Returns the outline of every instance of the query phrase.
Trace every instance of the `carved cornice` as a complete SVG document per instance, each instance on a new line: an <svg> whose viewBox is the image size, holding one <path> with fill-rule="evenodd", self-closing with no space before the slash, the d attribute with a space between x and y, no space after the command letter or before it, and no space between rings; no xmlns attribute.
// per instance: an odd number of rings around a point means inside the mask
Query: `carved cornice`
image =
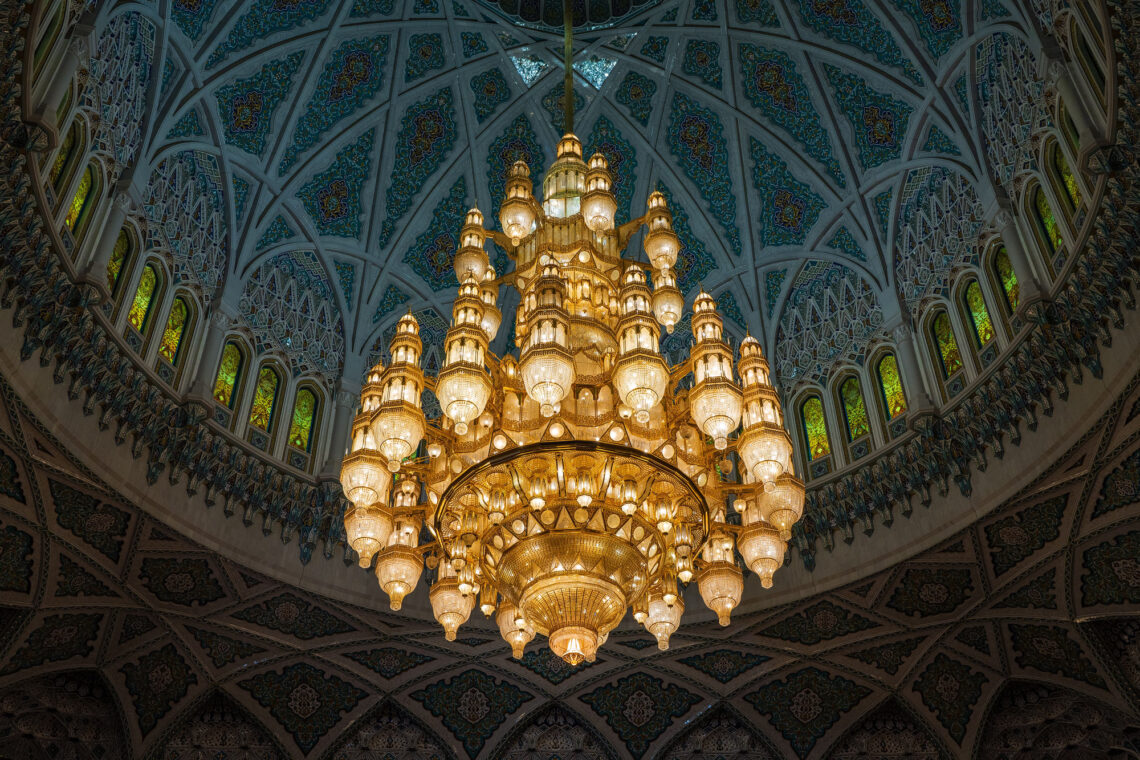
<svg viewBox="0 0 1140 760"><path fill-rule="evenodd" d="M345 503L336 481L318 481L252 454L228 435L204 422L201 407L183 400L155 381L98 317L90 291L72 282L37 202L24 139L0 140L0 247L7 253L0 262L0 308L12 310L13 324L25 328L21 356L25 361L37 354L43 367L56 363L53 376L88 415L97 414L100 427L113 430L116 444L129 444L132 456L146 459L147 479L153 484L164 472L172 484L184 481L189 495L202 491L208 504L221 500L228 515L240 508L246 525L260 518L265 532L278 525L283 541L297 535L302 563L308 561L319 540L327 557L340 550L348 560L341 520ZM1001 458L1007 441L1017 445L1023 426L1035 430L1039 414L1051 415L1055 398L1067 398L1070 382L1080 383L1085 371L1101 376L1100 348L1111 343L1111 330L1124 328L1123 311L1137 307L1131 288L1140 273L1140 173L1134 165L1113 166L1089 242L1075 257L1070 277L1049 303L1036 303L1025 310L1030 326L987 377L940 415L920 416L905 439L867 462L809 490L805 518L794 528L793 543L810 569L818 547L833 548L836 532L851 542L857 527L871 533L878 519L888 525L896 509L909 514L914 496L929 504L933 489L945 495L953 484L968 496L974 468L985 469L989 455ZM1140 40L1126 30L1140 26L1140 8L1123 3L1113 18L1117 31L1121 113L1118 144L1140 143ZM23 22L0 31L0 135L15 134L24 117L19 109Z"/></svg>

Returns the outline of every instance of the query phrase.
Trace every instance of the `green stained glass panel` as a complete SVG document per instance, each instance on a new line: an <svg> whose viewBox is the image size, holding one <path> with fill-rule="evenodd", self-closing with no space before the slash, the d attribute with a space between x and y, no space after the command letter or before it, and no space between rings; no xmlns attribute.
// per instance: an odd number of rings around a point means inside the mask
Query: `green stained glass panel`
<svg viewBox="0 0 1140 760"><path fill-rule="evenodd" d="M932 323L932 330L938 352L944 378L948 378L960 370L963 365L962 359L947 312L940 312Z"/></svg>
<svg viewBox="0 0 1140 760"><path fill-rule="evenodd" d="M107 271L107 284L109 289L114 290L116 286L128 253L130 246L130 236L125 228L120 231L108 262Z"/></svg>
<svg viewBox="0 0 1140 760"><path fill-rule="evenodd" d="M295 403L289 431L288 441L291 446L307 451L310 449L312 433L312 428L316 411L316 398L312 391L304 388L298 391Z"/></svg>
<svg viewBox="0 0 1140 760"><path fill-rule="evenodd" d="M179 297L174 300L162 337L159 349L159 354L172 364L176 364L179 354L189 314L189 310L184 300Z"/></svg>
<svg viewBox="0 0 1140 760"><path fill-rule="evenodd" d="M1010 313L1016 312L1019 304L1019 283L1006 249L1003 245L998 251L994 260L994 266L1002 287L1006 303Z"/></svg>
<svg viewBox="0 0 1140 760"><path fill-rule="evenodd" d="M1061 179L1069 202L1072 208L1077 209L1081 204L1081 194L1075 178L1063 154L1059 148L1055 147L1053 151L1053 155L1054 165L1058 175Z"/></svg>
<svg viewBox="0 0 1140 760"><path fill-rule="evenodd" d="M58 151L55 161L49 174L49 178L51 185L55 188L57 192L61 189L60 185L65 169L71 158L75 150L76 138L76 130L73 128L68 131L63 144Z"/></svg>
<svg viewBox="0 0 1140 760"><path fill-rule="evenodd" d="M813 396L807 399L801 406L801 415L805 438L807 442L809 459L813 460L830 455L830 447L822 403L818 397Z"/></svg>
<svg viewBox="0 0 1140 760"><path fill-rule="evenodd" d="M880 389L889 421L907 412L907 404L897 364L896 357L892 354L887 354L879 361L878 370Z"/></svg>
<svg viewBox="0 0 1140 760"><path fill-rule="evenodd" d="M273 369L268 367L263 367L259 372L250 414L249 424L264 431L268 431L272 422L276 404L279 382L279 377Z"/></svg>
<svg viewBox="0 0 1140 760"><path fill-rule="evenodd" d="M234 391L242 369L243 357L236 344L229 342L224 347L215 383L213 395L218 402L232 408L234 397Z"/></svg>
<svg viewBox="0 0 1140 760"><path fill-rule="evenodd" d="M968 285L965 291L965 300L978 347L985 347L994 337L994 329L979 283L975 280Z"/></svg>
<svg viewBox="0 0 1140 760"><path fill-rule="evenodd" d="M853 441L860 437L869 433L869 422L865 404L861 391L860 384L856 378L847 378L840 387L840 393L847 430L848 441Z"/></svg>
<svg viewBox="0 0 1140 760"><path fill-rule="evenodd" d="M140 279L128 316L128 323L141 333L146 326L157 284L157 274L153 265L148 265L143 269Z"/></svg>
<svg viewBox="0 0 1140 760"><path fill-rule="evenodd" d="M1045 241L1048 246L1050 255L1057 253L1061 249L1063 242L1059 225L1048 201L1042 189L1037 187L1034 197L1034 204L1040 228L1045 237Z"/></svg>
<svg viewBox="0 0 1140 760"><path fill-rule="evenodd" d="M89 166L83 173L69 208L65 222L70 231L75 234L81 220L85 215L94 179L93 171Z"/></svg>

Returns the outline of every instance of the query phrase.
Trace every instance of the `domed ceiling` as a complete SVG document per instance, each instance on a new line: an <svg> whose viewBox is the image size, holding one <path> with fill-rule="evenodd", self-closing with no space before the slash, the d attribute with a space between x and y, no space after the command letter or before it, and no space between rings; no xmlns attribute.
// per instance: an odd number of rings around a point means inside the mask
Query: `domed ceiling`
<svg viewBox="0 0 1140 760"><path fill-rule="evenodd" d="M1049 118L1044 109L1022 108L1012 121L1004 107L1019 95L1040 94L1038 67L1024 40L1034 27L1002 0L964 3L923 0L664 0L579 3L575 56L576 128L589 150L606 152L618 176L619 219L639 215L649 191L660 187L670 199L684 247L678 268L683 290L702 285L716 296L733 332L761 335L785 385L825 377L834 361L860 361L866 342L887 317L941 289L951 267L974 256L983 212L1010 168L1030 161L1029 127ZM538 176L550 161L561 129L561 38L548 27L555 2L447 0L177 0L161 12L128 2L117 8L95 51L101 60L128 56L154 61L155 110L138 140L152 175L133 180L146 188L145 212L167 237L183 278L240 309L263 346L290 354L294 369L336 378L344 367L359 374L393 320L407 308L419 312L428 344L442 338L456 281L450 265L462 211L475 203L494 219L507 165L524 157ZM309 315L291 339L273 318L265 294ZM685 349L684 325L666 349ZM289 290L266 287L283 270Z"/></svg>

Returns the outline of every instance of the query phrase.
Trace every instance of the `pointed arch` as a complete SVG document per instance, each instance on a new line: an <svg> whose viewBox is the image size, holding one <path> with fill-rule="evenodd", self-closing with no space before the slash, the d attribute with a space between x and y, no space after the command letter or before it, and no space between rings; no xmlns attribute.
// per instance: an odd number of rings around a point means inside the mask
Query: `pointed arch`
<svg viewBox="0 0 1140 760"><path fill-rule="evenodd" d="M186 708L173 726L154 746L148 756L148 760L164 760L184 757L225 758L229 760L288 760L290 755L275 738L274 733L256 719L252 714L226 693L215 688Z"/></svg>
<svg viewBox="0 0 1140 760"><path fill-rule="evenodd" d="M950 756L934 737L935 735L925 723L908 710L895 698L891 697L868 713L846 731L829 752L827 760L864 760L869 757L878 760L949 760Z"/></svg>
<svg viewBox="0 0 1140 760"><path fill-rule="evenodd" d="M720 704L693 722L691 726L678 735L660 755L661 760L701 760L714 757L724 757L736 760L779 760L784 756L767 739L752 728L753 723L743 718L728 705Z"/></svg>
<svg viewBox="0 0 1140 760"><path fill-rule="evenodd" d="M443 760L458 760L450 746L420 720L391 699L385 699L355 721L336 744L331 747L325 757L341 760L370 760L390 754L400 758L423 758L434 757Z"/></svg>
<svg viewBox="0 0 1140 760"><path fill-rule="evenodd" d="M574 758L578 760L617 760L618 755L589 722L560 702L552 702L533 712L506 736L489 756L495 760L548 760L552 758Z"/></svg>
<svg viewBox="0 0 1140 760"><path fill-rule="evenodd" d="M128 757L133 754L122 711L114 691L98 671L85 669L54 672L33 677L7 686L0 693L10 717L0 718L0 734L3 738L4 748L9 757ZM77 733L76 728L81 723L86 730Z"/></svg>

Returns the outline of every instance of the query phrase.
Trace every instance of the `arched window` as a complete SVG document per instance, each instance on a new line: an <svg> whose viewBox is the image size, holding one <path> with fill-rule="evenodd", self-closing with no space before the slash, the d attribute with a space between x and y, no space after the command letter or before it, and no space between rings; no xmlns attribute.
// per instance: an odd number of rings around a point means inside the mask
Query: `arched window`
<svg viewBox="0 0 1140 760"><path fill-rule="evenodd" d="M304 387L298 390L294 404L292 418L290 422L288 441L289 445L304 451L310 451L313 437L313 429L316 417L318 404L317 397L313 391Z"/></svg>
<svg viewBox="0 0 1140 760"><path fill-rule="evenodd" d="M942 310L934 318L931 323L931 333L937 353L943 378L948 379L963 368L963 360L956 341L949 316L946 311Z"/></svg>
<svg viewBox="0 0 1140 760"><path fill-rule="evenodd" d="M183 297L178 296L173 301L163 333L158 353L172 365L177 365L191 313L188 305Z"/></svg>
<svg viewBox="0 0 1140 760"><path fill-rule="evenodd" d="M970 323L977 348L982 348L989 344L995 337L994 327L986 305L978 280L971 280L965 289L962 298L964 307Z"/></svg>
<svg viewBox="0 0 1140 760"><path fill-rule="evenodd" d="M843 381L839 388L839 392L848 442L852 442L870 433L870 426L865 403L858 378L852 376Z"/></svg>
<svg viewBox="0 0 1140 760"><path fill-rule="evenodd" d="M801 405L800 411L801 421L809 462L827 456L831 453L822 401L819 397L814 395L808 397Z"/></svg>
<svg viewBox="0 0 1140 760"><path fill-rule="evenodd" d="M1074 18L1070 22L1070 38L1073 43L1075 55L1087 79L1099 101L1104 102L1106 81L1104 70L1095 52L1091 49L1085 36Z"/></svg>
<svg viewBox="0 0 1140 760"><path fill-rule="evenodd" d="M881 397L888 422L906 413L908 406L895 355L887 353L880 359L876 369Z"/></svg>
<svg viewBox="0 0 1140 760"><path fill-rule="evenodd" d="M232 409L235 398L235 389L240 379L244 361L244 355L242 351L234 341L228 341L224 346L215 383L213 394L216 401Z"/></svg>
<svg viewBox="0 0 1140 760"><path fill-rule="evenodd" d="M1061 102L1058 109L1058 122L1069 146L1074 154L1078 154L1080 149L1079 132L1065 104Z"/></svg>
<svg viewBox="0 0 1140 760"><path fill-rule="evenodd" d="M117 292L120 276L125 266L133 257L135 246L133 234L124 226L120 231L108 261L107 272L107 285L113 296Z"/></svg>
<svg viewBox="0 0 1140 760"><path fill-rule="evenodd" d="M1051 163L1056 182L1060 187L1060 193L1069 204L1069 211L1073 212L1081 206L1081 195L1079 187L1063 153L1058 146L1054 145L1051 154Z"/></svg>
<svg viewBox="0 0 1140 760"><path fill-rule="evenodd" d="M83 172L65 218L65 222L73 237L78 240L88 221L98 195L98 188L95 168L89 164Z"/></svg>
<svg viewBox="0 0 1140 760"><path fill-rule="evenodd" d="M992 262L993 273L1000 285L1007 313L1012 314L1017 310L1019 303L1019 283L1006 249L1004 244L997 249Z"/></svg>
<svg viewBox="0 0 1140 760"><path fill-rule="evenodd" d="M52 15L41 28L39 38L33 56L33 72L38 74L58 37L64 21L68 4L67 0L58 0Z"/></svg>
<svg viewBox="0 0 1140 760"><path fill-rule="evenodd" d="M1061 250L1063 243L1060 227L1053 212L1052 208L1042 188L1038 185L1033 192L1033 210L1040 237L1050 260Z"/></svg>
<svg viewBox="0 0 1140 760"><path fill-rule="evenodd" d="M128 323L140 333L144 334L149 322L149 318L159 283L159 277L155 264L147 264L143 270L128 315Z"/></svg>
<svg viewBox="0 0 1140 760"><path fill-rule="evenodd" d="M260 369L254 391L254 395L249 418L249 425L266 432L270 430L274 420L280 385L280 378L277 372L271 367L266 365Z"/></svg>
<svg viewBox="0 0 1140 760"><path fill-rule="evenodd" d="M68 178L71 174L72 168L77 161L81 146L81 124L76 121L71 126L57 152L55 160L49 173L49 182L58 197L63 190Z"/></svg>

